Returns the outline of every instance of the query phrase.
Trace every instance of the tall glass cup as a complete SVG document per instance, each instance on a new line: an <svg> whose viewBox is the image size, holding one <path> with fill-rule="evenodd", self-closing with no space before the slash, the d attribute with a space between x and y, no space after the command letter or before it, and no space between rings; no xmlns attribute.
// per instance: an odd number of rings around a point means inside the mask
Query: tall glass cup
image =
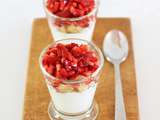
<svg viewBox="0 0 160 120"><path fill-rule="evenodd" d="M64 39L56 42L50 45L42 51L42 52L39 59L40 67L46 81L47 85L51 98L51 102L48 109L49 115L53 120L95 120L98 114L98 106L94 99L95 92L98 84L100 74L104 63L104 59L102 54L99 48L95 47L97 46L91 42L85 41L87 40L77 39ZM84 44L88 45L91 50L95 52L95 53L98 58L98 64L99 66L95 72L85 77L80 77L75 80L66 80L61 83L58 88L57 88L54 84L60 79L53 76L52 76L47 72L42 64L43 57L46 52L50 47L56 45L54 44L61 43L66 44L71 43Z"/></svg>
<svg viewBox="0 0 160 120"><path fill-rule="evenodd" d="M44 0L44 8L48 22L52 35L53 36L55 41L62 39L71 38L75 38L84 39L90 41L92 38L92 36L94 29L95 26L97 13L99 4L99 0L95 0L95 6L93 10L91 12L84 16L75 18L68 18L60 17L52 13L48 10L46 6L47 4L46 0Z"/></svg>

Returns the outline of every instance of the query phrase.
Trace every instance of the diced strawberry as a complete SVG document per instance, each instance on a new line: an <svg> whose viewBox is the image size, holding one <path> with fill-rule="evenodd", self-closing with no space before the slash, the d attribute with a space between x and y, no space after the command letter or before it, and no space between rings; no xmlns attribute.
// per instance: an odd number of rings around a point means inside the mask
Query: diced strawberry
<svg viewBox="0 0 160 120"><path fill-rule="evenodd" d="M62 11L65 7L67 3L67 1L63 0L61 0L60 3L60 8L58 8Z"/></svg>
<svg viewBox="0 0 160 120"><path fill-rule="evenodd" d="M80 27L84 28L89 26L89 19L87 18L88 19L84 19L78 22L79 26L82 26Z"/></svg>
<svg viewBox="0 0 160 120"><path fill-rule="evenodd" d="M54 81L52 85L55 87L57 87L64 81L62 79L58 79Z"/></svg>
<svg viewBox="0 0 160 120"><path fill-rule="evenodd" d="M43 65L46 71L47 71L48 67L48 65Z"/></svg>
<svg viewBox="0 0 160 120"><path fill-rule="evenodd" d="M74 2L80 3L81 0L74 0Z"/></svg>
<svg viewBox="0 0 160 120"><path fill-rule="evenodd" d="M77 46L76 46L72 48L71 52L75 57L79 57L81 53L81 51L79 47Z"/></svg>
<svg viewBox="0 0 160 120"><path fill-rule="evenodd" d="M52 4L50 3L54 0L48 0L47 3L47 5Z"/></svg>
<svg viewBox="0 0 160 120"><path fill-rule="evenodd" d="M44 67L47 72L55 77L62 79L68 79L77 80L76 78L79 76L87 76L91 74L97 70L98 66L98 59L96 54L88 48L88 46L84 44L78 45L80 44L73 43L64 45L64 44L59 43L47 50L45 56L44 54L42 62ZM56 82L54 86L57 86Z"/></svg>
<svg viewBox="0 0 160 120"><path fill-rule="evenodd" d="M73 15L74 16L79 17L84 15L84 11L76 8L72 6L70 7L70 11Z"/></svg>
<svg viewBox="0 0 160 120"><path fill-rule="evenodd" d="M72 15L69 10L65 10L65 11L56 12L58 13L55 15L62 17L68 18L72 17Z"/></svg>
<svg viewBox="0 0 160 120"><path fill-rule="evenodd" d="M67 60L64 60L63 65L68 72L72 70L71 62Z"/></svg>
<svg viewBox="0 0 160 120"><path fill-rule="evenodd" d="M80 10L84 10L84 6L82 4L78 4L78 7Z"/></svg>
<svg viewBox="0 0 160 120"><path fill-rule="evenodd" d="M77 7L78 5L78 3L77 2L73 2L72 5L73 7Z"/></svg>
<svg viewBox="0 0 160 120"><path fill-rule="evenodd" d="M46 65L51 64L55 64L56 62L56 58L55 60L54 56L45 55L43 61L44 66L45 65L48 64Z"/></svg>
<svg viewBox="0 0 160 120"><path fill-rule="evenodd" d="M61 68L59 72L60 72L60 74L61 78L62 78L66 79L68 76L68 75L67 71L63 68Z"/></svg>
<svg viewBox="0 0 160 120"><path fill-rule="evenodd" d="M56 64L56 71L59 71L61 69L61 65L60 64Z"/></svg>
<svg viewBox="0 0 160 120"><path fill-rule="evenodd" d="M81 46L80 44L80 49L82 54L83 54L87 53L85 52L88 51L88 46L83 44Z"/></svg>
<svg viewBox="0 0 160 120"><path fill-rule="evenodd" d="M54 22L54 23L56 26L61 27L62 25L62 21L58 19L57 18Z"/></svg>
<svg viewBox="0 0 160 120"><path fill-rule="evenodd" d="M52 75L53 75L53 74L55 71L55 66L51 65L49 65L48 69L47 67L47 72Z"/></svg>
<svg viewBox="0 0 160 120"><path fill-rule="evenodd" d="M66 47L69 51L71 51L73 47L77 46L77 47L79 46L75 43L70 43L72 44L67 44Z"/></svg>
<svg viewBox="0 0 160 120"><path fill-rule="evenodd" d="M67 5L65 6L64 11L68 11L69 10L71 5L72 5L72 1L68 1Z"/></svg>
<svg viewBox="0 0 160 120"><path fill-rule="evenodd" d="M68 76L71 77L73 77L76 73L76 72L72 70L68 72Z"/></svg>
<svg viewBox="0 0 160 120"><path fill-rule="evenodd" d="M55 1L56 2L53 2L49 4L48 4L47 8L53 13L56 13L59 9L59 7L60 3Z"/></svg>

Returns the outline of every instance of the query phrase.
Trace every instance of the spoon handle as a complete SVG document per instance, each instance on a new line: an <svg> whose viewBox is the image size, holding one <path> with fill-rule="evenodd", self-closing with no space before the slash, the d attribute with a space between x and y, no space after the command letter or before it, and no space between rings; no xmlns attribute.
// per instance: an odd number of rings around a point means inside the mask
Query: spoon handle
<svg viewBox="0 0 160 120"><path fill-rule="evenodd" d="M122 85L121 80L120 69L120 65L118 64L114 64L115 74L115 120L126 120L126 114L124 102L123 97Z"/></svg>

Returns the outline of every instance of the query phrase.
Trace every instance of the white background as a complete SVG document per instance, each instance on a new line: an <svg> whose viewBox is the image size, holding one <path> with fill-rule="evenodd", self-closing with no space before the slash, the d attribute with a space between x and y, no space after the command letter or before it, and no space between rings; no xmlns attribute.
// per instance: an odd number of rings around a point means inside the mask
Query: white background
<svg viewBox="0 0 160 120"><path fill-rule="evenodd" d="M33 18L45 16L42 5L42 0L0 0L0 63L0 120L21 120L22 118L23 101L26 76L27 63L28 59L30 38L31 34L31 29ZM139 101L140 112L140 116L141 120L160 120L160 86L159 88L160 80L160 29L160 0L101 0L99 16L112 17L116 17L120 16L125 17L130 17L132 21L133 38L136 66L137 81Z"/></svg>

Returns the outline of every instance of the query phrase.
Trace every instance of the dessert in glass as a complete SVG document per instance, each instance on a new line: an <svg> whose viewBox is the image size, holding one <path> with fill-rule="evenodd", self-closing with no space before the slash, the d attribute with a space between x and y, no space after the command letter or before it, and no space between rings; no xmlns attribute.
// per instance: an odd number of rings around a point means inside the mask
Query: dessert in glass
<svg viewBox="0 0 160 120"><path fill-rule="evenodd" d="M64 39L57 41L49 46L43 50L40 56L39 63L40 61L40 67L44 76L51 98L51 102L48 109L49 115L51 119L56 120L95 120L98 114L98 104L94 101L94 97L100 74L104 63L104 59L100 49L96 47L94 43L84 40L80 39L76 39L70 38L72 39Z"/></svg>
<svg viewBox="0 0 160 120"><path fill-rule="evenodd" d="M92 38L92 36L94 29L96 21L97 12L99 3L99 0L44 0L44 7L50 29L55 41L62 39L70 38L74 38L85 39L90 41Z"/></svg>

